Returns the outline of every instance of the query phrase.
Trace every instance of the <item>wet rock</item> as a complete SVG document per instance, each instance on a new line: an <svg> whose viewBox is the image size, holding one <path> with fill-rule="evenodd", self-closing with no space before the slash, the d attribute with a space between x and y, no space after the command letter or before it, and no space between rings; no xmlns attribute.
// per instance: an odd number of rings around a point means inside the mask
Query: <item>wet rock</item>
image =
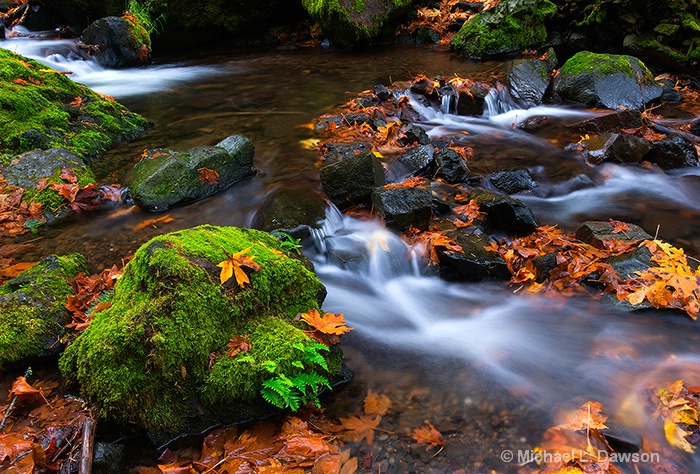
<svg viewBox="0 0 700 474"><path fill-rule="evenodd" d="M435 148L431 145L421 145L409 149L400 155L396 161L391 166L388 173L389 180L392 182L400 182L410 177L419 176L431 177L434 173L435 165Z"/></svg>
<svg viewBox="0 0 700 474"><path fill-rule="evenodd" d="M479 204L481 211L486 213L486 224L492 229L506 232L513 235L526 235L534 231L540 225L529 207L517 199L481 189L476 189L470 192L468 196L470 200L474 200Z"/></svg>
<svg viewBox="0 0 700 474"><path fill-rule="evenodd" d="M371 115L363 112L355 112L349 113L344 115L344 121L349 125L357 125L359 126L365 124L374 125L374 121Z"/></svg>
<svg viewBox="0 0 700 474"><path fill-rule="evenodd" d="M605 161L616 163L640 163L651 147L650 142L643 138L627 134L605 133L585 141L583 145L586 151L585 155L588 161L593 164L599 164Z"/></svg>
<svg viewBox="0 0 700 474"><path fill-rule="evenodd" d="M639 433L631 429L624 424L619 422L609 417L604 424L608 427L601 432L613 450L618 453L637 453L642 449L643 443L643 438Z"/></svg>
<svg viewBox="0 0 700 474"><path fill-rule="evenodd" d="M341 115L334 115L336 116L321 117L318 121L314 126L314 132L320 133L328 129L328 127L332 124L337 127L338 127L342 124L343 118Z"/></svg>
<svg viewBox="0 0 700 474"><path fill-rule="evenodd" d="M437 167L437 175L443 178L446 182L455 184L465 182L470 174L463 158L456 151L446 147L444 147L435 154L435 160Z"/></svg>
<svg viewBox="0 0 700 474"><path fill-rule="evenodd" d="M554 117L550 116L542 115L538 115L529 117L522 121L516 124L516 128L527 131L532 131L540 129L550 124L554 121Z"/></svg>
<svg viewBox="0 0 700 474"><path fill-rule="evenodd" d="M367 152L371 152L372 146L370 143L362 141L355 141L351 142L330 142L325 144L323 148L323 157L327 164L332 164L354 156L360 153Z"/></svg>
<svg viewBox="0 0 700 474"><path fill-rule="evenodd" d="M213 147L197 147L181 152L159 149L147 150L146 155L135 165L133 182L130 187L134 200L140 207L152 211L160 211L208 197L231 186L237 182L254 175L255 169L253 162L254 148L252 143L241 134L226 138ZM203 177L199 172L203 169L218 173L218 177Z"/></svg>
<svg viewBox="0 0 700 474"><path fill-rule="evenodd" d="M557 64L557 59L554 51L551 47L546 53L544 59L533 58L531 59L520 59L513 61L510 73L508 74L507 81L511 94L519 106L525 109L536 106L541 104L544 96L551 82L551 75Z"/></svg>
<svg viewBox="0 0 700 474"><path fill-rule="evenodd" d="M523 192L530 191L537 187L537 183L532 178L528 170L524 169L517 169L519 170L497 172L490 175L489 178L490 183L496 188L508 194L522 193Z"/></svg>
<svg viewBox="0 0 700 474"><path fill-rule="evenodd" d="M416 44L433 44L438 43L442 39L442 35L437 31L431 28L426 27L422 27L417 30L416 35Z"/></svg>
<svg viewBox="0 0 700 474"><path fill-rule="evenodd" d="M56 357L65 346L59 341L66 333L65 327L73 318L64 306L68 296L75 293L66 280L81 273L90 274L86 259L80 253L66 256L51 255L43 259L35 266L21 273L0 287L0 364L0 368L9 364L20 364L26 366L38 358Z"/></svg>
<svg viewBox="0 0 700 474"><path fill-rule="evenodd" d="M567 127L571 130L580 133L594 133L598 134L602 133L618 131L621 129L642 127L643 122L640 110L623 110L593 118L588 120L578 122Z"/></svg>
<svg viewBox="0 0 700 474"><path fill-rule="evenodd" d="M447 280L474 281L486 279L499 279L506 280L511 277L510 273L505 262L500 255L494 254L484 249L490 243L488 238L483 234L479 235L463 230L455 230L444 233L447 237L454 238L462 248L462 252L453 251L443 247L437 247L437 253L439 261L440 275Z"/></svg>
<svg viewBox="0 0 700 474"><path fill-rule="evenodd" d="M634 224L629 224L629 229L624 232L614 233L614 227L610 222L600 221L586 221L580 225L576 232L575 236L578 240L598 248L604 248L603 241L606 240L632 241L652 239L654 238L646 232L640 227Z"/></svg>
<svg viewBox="0 0 700 474"><path fill-rule="evenodd" d="M99 441L95 443L93 460L92 465L92 472L95 474L120 474L125 471L127 459L127 455L125 445L120 443L109 443Z"/></svg>
<svg viewBox="0 0 700 474"><path fill-rule="evenodd" d="M371 152L363 152L344 160L324 167L320 169L320 179L324 192L335 205L342 209L351 205L369 203L374 189L379 186L383 186L386 182L382 165Z"/></svg>
<svg viewBox="0 0 700 474"><path fill-rule="evenodd" d="M651 259L652 255L647 247L642 246L624 254L607 258L605 262L610 264L620 276L624 280L638 277L638 273L643 271L655 265ZM635 239L628 239L632 241Z"/></svg>
<svg viewBox="0 0 700 474"><path fill-rule="evenodd" d="M471 58L481 59L486 58L520 54L524 49L540 47L546 40L548 35L545 24L545 20L557 11L557 6L548 0L502 0L495 8L481 12L470 18L451 40L450 47L459 53Z"/></svg>
<svg viewBox="0 0 700 474"><path fill-rule="evenodd" d="M375 85L374 90L374 92L378 99L383 102L389 100L389 99L392 95L392 94L386 86L379 84L381 85Z"/></svg>
<svg viewBox="0 0 700 474"><path fill-rule="evenodd" d="M411 226L427 231L432 213L432 196L430 182L426 180L425 184L413 187L402 187L394 188L385 186L376 190L371 197L375 210L380 213L388 227L401 231Z"/></svg>
<svg viewBox="0 0 700 474"><path fill-rule="evenodd" d="M412 83L410 87L410 91L414 94L423 96L427 98L431 98L436 99L437 97L433 81L432 81L424 77Z"/></svg>
<svg viewBox="0 0 700 474"><path fill-rule="evenodd" d="M537 283L541 283L548 279L551 271L557 267L557 257L556 253L551 253L536 257L532 259L532 263L534 268L535 278Z"/></svg>
<svg viewBox="0 0 700 474"><path fill-rule="evenodd" d="M403 145L410 145L415 144L426 145L431 143L430 139L426 131L421 127L415 124L409 123L403 127L404 138L400 139Z"/></svg>
<svg viewBox="0 0 700 474"><path fill-rule="evenodd" d="M645 160L656 164L663 169L670 169L688 166L698 166L698 155L697 150L691 141L680 134L671 134L660 141L653 143L651 149L645 157Z"/></svg>
<svg viewBox="0 0 700 474"><path fill-rule="evenodd" d="M312 228L320 228L325 218L325 211L328 206L327 202L315 193L307 189L298 189L284 188L275 191L263 204L253 220L252 227L273 233L275 231L284 232L297 239L302 239L308 237Z"/></svg>
<svg viewBox="0 0 700 474"><path fill-rule="evenodd" d="M600 54L583 51L575 55L566 62L553 82L553 93L562 100L579 103L589 106L599 106L611 109L644 109L647 104L660 98L663 90L661 86L656 82L653 75L640 60L632 56Z"/></svg>
<svg viewBox="0 0 700 474"><path fill-rule="evenodd" d="M700 136L700 120L695 120L697 121L692 122L690 126L689 130L693 135Z"/></svg>
<svg viewBox="0 0 700 474"><path fill-rule="evenodd" d="M151 52L151 43L149 34L144 28L122 17L111 16L99 19L88 26L81 36L81 41L86 45L93 46L91 53L96 60L105 68L120 68L141 66L147 63Z"/></svg>
<svg viewBox="0 0 700 474"><path fill-rule="evenodd" d="M457 108L457 114L465 116L480 116L484 114L485 101L490 89L488 85L477 82L469 86L468 91L460 91L458 95Z"/></svg>
<svg viewBox="0 0 700 474"><path fill-rule="evenodd" d="M264 366L269 360L277 361L279 373L291 378L305 374L322 374L330 380L341 371L342 355L338 349L319 353L330 367L327 372L317 364L300 364L305 351L315 341L291 323L291 315L312 308L320 308L326 289L309 268L310 264L297 250L288 250L274 237L262 231L206 225L158 236L143 244L128 263L115 287L111 306L98 313L87 329L78 336L61 356L59 367L68 383L76 386L100 419L134 425L156 435L186 432L199 425L240 421L269 415L277 410L260 395L263 381L271 376ZM229 256L241 251L254 258L260 270L244 269L250 281L244 286L233 278L221 283L219 264ZM244 361L226 355L226 348L231 336L242 335L251 344ZM299 396L315 395L317 388Z"/></svg>

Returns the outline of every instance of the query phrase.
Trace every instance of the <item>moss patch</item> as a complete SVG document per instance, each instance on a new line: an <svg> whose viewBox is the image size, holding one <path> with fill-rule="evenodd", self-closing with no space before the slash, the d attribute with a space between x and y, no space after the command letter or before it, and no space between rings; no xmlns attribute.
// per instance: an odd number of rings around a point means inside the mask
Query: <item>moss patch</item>
<svg viewBox="0 0 700 474"><path fill-rule="evenodd" d="M636 58L626 55L599 54L588 51L583 51L578 53L568 60L560 69L560 74L567 75L576 76L586 72L596 71L594 73L603 75L621 73L625 74L637 79L643 84L655 84L654 76L648 68Z"/></svg>
<svg viewBox="0 0 700 474"><path fill-rule="evenodd" d="M0 153L17 154L36 148L44 149L62 147L72 151L84 158L94 157L121 141L134 138L142 134L148 125L147 120L130 112L118 103L105 99L85 86L74 82L64 75L37 62L23 57L4 49L0 49L0 128L4 131L0 137Z"/></svg>
<svg viewBox="0 0 700 474"><path fill-rule="evenodd" d="M451 41L450 47L456 51L470 58L483 58L518 54L527 48L540 46L547 38L545 19L553 15L558 7L548 0L505 0L500 2L496 8L477 14L464 24Z"/></svg>
<svg viewBox="0 0 700 474"><path fill-rule="evenodd" d="M61 370L69 381L79 384L81 393L101 416L124 422L134 422L152 432L173 432L184 426L198 404L252 398L260 389L260 369L254 365L246 376L236 376L244 367L225 359L226 345L232 336L250 337L251 351L261 357L292 361L285 348L288 341L309 341L307 337L291 324L297 312L319 307L326 291L301 256L285 256L276 238L264 232L227 227L201 226L153 238L139 249L115 287L112 306L99 314L86 330L67 348L60 361ZM247 248L263 270L248 274L252 283L242 288L232 279L220 285L218 264L231 254ZM219 361L217 369L210 372L210 356ZM274 328L274 336L257 326L263 321L264 328Z"/></svg>
<svg viewBox="0 0 700 474"><path fill-rule="evenodd" d="M54 256L45 257L40 263L9 281L0 288L0 366L9 363L14 363L24 359L55 355L58 348L57 341L65 331L64 327L72 318L63 305L66 301L67 296L73 294L73 290L67 282L67 278L73 278L80 272L88 272L85 258L78 254L60 257Z"/></svg>

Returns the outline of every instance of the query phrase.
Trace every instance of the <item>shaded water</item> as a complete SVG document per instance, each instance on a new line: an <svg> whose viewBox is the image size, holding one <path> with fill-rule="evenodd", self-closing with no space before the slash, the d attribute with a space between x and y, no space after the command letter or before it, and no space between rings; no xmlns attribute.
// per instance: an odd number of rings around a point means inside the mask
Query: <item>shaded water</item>
<svg viewBox="0 0 700 474"><path fill-rule="evenodd" d="M346 218L331 209L325 226L307 251L329 291L324 310L344 313L354 331L344 338L348 365L356 371L356 381L336 394L331 411L359 405L368 388L396 398L398 426L407 432L429 420L448 437L448 449L433 461L395 441L398 436L380 435L374 448L358 447L371 459L369 470L385 472L445 472L462 468L469 472L484 472L487 467L509 472L518 466L500 461L503 450L531 449L558 410L594 398L605 404L607 411L649 440L659 441L663 435L644 412L643 389L684 377L689 385L700 385L697 327L684 317L622 314L591 300L559 300L523 295L497 284L455 284L422 274L405 243L379 224ZM319 190L317 156L299 143L312 136L304 124L376 84L408 79L419 73L488 79L504 69L505 65L464 62L442 48L383 48L363 53L340 53L323 49L229 53L117 72L54 57L45 60L57 68L75 70L73 78L115 98L155 123L146 136L109 153L96 167L102 179L121 183L144 148L165 147L179 150L198 145L212 145L230 134L245 133L255 144L258 176L206 200L167 212L175 221L134 232L133 227L144 220L160 216L122 204L101 212L82 216L45 231L29 261L50 253L83 252L97 271L120 260L153 235L204 223L248 226L266 197L280 188ZM659 236L698 250L700 191L696 169L668 174L639 168L608 165L593 170L560 151L565 144L579 140L561 125L593 112L540 108L528 111L499 111L481 118L458 117L435 110L423 110L424 126L433 137L450 135L475 148L472 173L485 173L513 167L527 167L544 183L536 195L520 196L544 223L557 223L572 230L583 220L613 218L638 223L651 233L660 225ZM556 115L555 134L527 134L510 126L530 114ZM14 39L2 45L29 54L41 54L42 45ZM356 255L355 264L340 266L328 255L333 249ZM586 174L597 186L576 191L575 180ZM698 458L682 460L693 470Z"/></svg>

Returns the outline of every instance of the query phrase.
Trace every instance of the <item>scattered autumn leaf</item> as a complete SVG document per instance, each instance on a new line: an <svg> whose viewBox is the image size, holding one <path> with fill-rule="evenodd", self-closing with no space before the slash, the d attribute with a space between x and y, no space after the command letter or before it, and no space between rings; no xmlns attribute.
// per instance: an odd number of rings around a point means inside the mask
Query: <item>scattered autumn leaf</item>
<svg viewBox="0 0 700 474"><path fill-rule="evenodd" d="M367 415L359 416L352 415L345 418L340 418L339 420L345 430L342 435L345 440L353 442L358 442L364 439L370 446L373 442L374 436L374 431L381 421L382 417L378 415L372 416Z"/></svg>
<svg viewBox="0 0 700 474"><path fill-rule="evenodd" d="M434 448L445 445L445 441L440 432L430 423L428 421L423 427L415 429L412 433L411 437L417 442L421 444L427 444L426 451L430 448Z"/></svg>
<svg viewBox="0 0 700 474"><path fill-rule="evenodd" d="M237 283L241 288L247 283L251 283L248 276L242 268L242 267L246 267L256 272L262 269L254 260L255 257L250 255L245 255L253 248L251 246L243 250L230 255L225 250L224 252L229 257L217 265L222 268L220 275L220 281L222 285L234 275Z"/></svg>
<svg viewBox="0 0 700 474"><path fill-rule="evenodd" d="M392 405L392 403L388 396L384 394L377 394L371 391L370 390L364 401L364 408L365 414L370 415L378 415L383 416L387 414Z"/></svg>
<svg viewBox="0 0 700 474"><path fill-rule="evenodd" d="M135 232L149 227L157 228L157 224L164 224L175 221L170 215L165 215L157 218L148 219L134 226L131 230Z"/></svg>
<svg viewBox="0 0 700 474"><path fill-rule="evenodd" d="M214 170L207 168L203 167L197 169L201 183L205 184L216 185L220 184L220 177L218 172Z"/></svg>
<svg viewBox="0 0 700 474"><path fill-rule="evenodd" d="M315 308L311 308L307 312L301 313L300 318L313 328L322 333L333 335L341 335L350 331L353 329L345 326L344 314L325 313L323 316Z"/></svg>

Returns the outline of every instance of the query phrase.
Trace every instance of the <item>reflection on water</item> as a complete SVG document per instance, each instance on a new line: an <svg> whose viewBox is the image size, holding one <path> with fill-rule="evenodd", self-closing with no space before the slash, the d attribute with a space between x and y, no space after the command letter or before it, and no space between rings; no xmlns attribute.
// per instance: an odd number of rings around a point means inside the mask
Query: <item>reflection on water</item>
<svg viewBox="0 0 700 474"><path fill-rule="evenodd" d="M360 381L373 371L383 370L382 376L374 379L375 389L391 391L402 373L416 384L430 385L436 393L452 400L449 410L462 410L477 392L499 392L499 399L519 399L549 414L570 400L598 399L646 437L660 436L639 420L649 416L630 409L642 389L684 377L690 385L700 385L697 335L686 318L620 314L593 301L525 296L497 284L454 284L424 275L409 249L399 238L376 223L355 221L330 211L326 228L316 235L315 246L307 249L329 291L324 310L343 313L354 330L344 342ZM255 143L258 176L206 200L168 211L175 221L135 232L136 224L157 216L125 204L77 218L45 231L29 261L50 253L85 252L96 271L117 262L153 235L205 223L248 226L265 199L279 187L319 190L316 152L304 149L298 142L311 136L305 124L375 84L407 79L418 73L487 79L504 65L464 62L441 48L389 48L360 53L338 53L331 50L273 51L222 56L119 72L109 71L73 61L70 44L52 43L80 79L101 91L114 94L121 102L155 122L145 137L114 150L95 169L102 180L123 183L144 148L164 147L180 150L199 145L211 145L232 134L243 133ZM520 196L544 223L560 223L565 229L575 228L582 220L614 218L639 223L652 235L659 224L660 235L699 249L695 237L700 229L697 172L684 170L673 176L640 168L611 165L592 169L549 143L549 139L568 143L579 139L559 127L556 137L543 138L510 128L512 123L527 114L554 115L566 121L590 112L543 108L476 118L459 117L421 109L430 136L456 136L476 149L471 173L478 174L519 166L529 167L551 191L539 196ZM577 191L563 183L580 175L590 176L597 186ZM45 44L15 41L9 45L42 56ZM538 443L534 427L517 424L514 432L528 432L529 444ZM54 67L63 68L61 57L51 57ZM480 408L474 405L468 412L475 416Z"/></svg>

